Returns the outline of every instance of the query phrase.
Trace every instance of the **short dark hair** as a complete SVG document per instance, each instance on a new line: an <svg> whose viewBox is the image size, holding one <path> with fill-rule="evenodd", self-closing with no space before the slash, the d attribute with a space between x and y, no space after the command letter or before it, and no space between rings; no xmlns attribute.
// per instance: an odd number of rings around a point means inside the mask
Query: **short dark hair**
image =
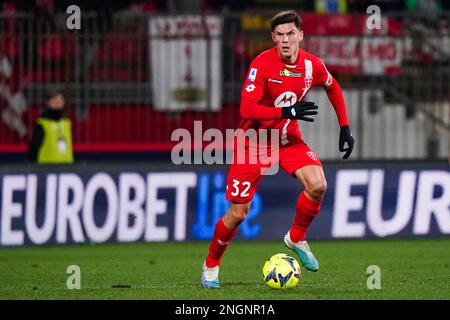
<svg viewBox="0 0 450 320"><path fill-rule="evenodd" d="M49 89L45 91L44 96L45 100L47 101L51 99L56 96L61 95L63 95L63 91L58 89Z"/></svg>
<svg viewBox="0 0 450 320"><path fill-rule="evenodd" d="M294 23L296 27L300 30L302 30L302 21L300 17L296 11L292 10L285 10L287 11L282 11L276 14L271 20L271 27L272 33L276 27L277 26L281 24L290 23Z"/></svg>

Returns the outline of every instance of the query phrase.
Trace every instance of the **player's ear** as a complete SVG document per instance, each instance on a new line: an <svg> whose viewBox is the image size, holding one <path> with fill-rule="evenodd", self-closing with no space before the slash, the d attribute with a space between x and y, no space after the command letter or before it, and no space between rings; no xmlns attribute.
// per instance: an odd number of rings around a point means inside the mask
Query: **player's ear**
<svg viewBox="0 0 450 320"><path fill-rule="evenodd" d="M299 42L301 42L302 41L304 36L303 31L304 30L300 30L299 33Z"/></svg>
<svg viewBox="0 0 450 320"><path fill-rule="evenodd" d="M271 36L274 43L276 43L275 35L274 32L271 32Z"/></svg>

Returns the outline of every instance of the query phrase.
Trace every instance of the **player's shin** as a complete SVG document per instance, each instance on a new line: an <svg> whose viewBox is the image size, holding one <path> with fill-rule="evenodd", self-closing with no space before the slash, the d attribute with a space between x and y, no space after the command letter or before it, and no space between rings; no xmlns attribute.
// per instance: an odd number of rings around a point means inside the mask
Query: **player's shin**
<svg viewBox="0 0 450 320"><path fill-rule="evenodd" d="M214 235L209 247L209 253L206 259L206 267L211 268L220 265L221 259L228 245L237 231L238 227L231 229L225 226L221 217L216 224L215 227Z"/></svg>
<svg viewBox="0 0 450 320"><path fill-rule="evenodd" d="M316 202L308 198L305 194L305 192L302 192L299 197L297 202L296 209L296 213L290 233L290 237L292 242L296 243L300 241L306 241L306 234L310 225L319 212L321 206L321 202Z"/></svg>

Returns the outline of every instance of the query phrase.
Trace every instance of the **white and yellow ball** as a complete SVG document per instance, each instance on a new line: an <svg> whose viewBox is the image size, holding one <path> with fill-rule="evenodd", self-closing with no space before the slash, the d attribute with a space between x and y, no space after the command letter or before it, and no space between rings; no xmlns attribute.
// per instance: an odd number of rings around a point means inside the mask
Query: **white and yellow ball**
<svg viewBox="0 0 450 320"><path fill-rule="evenodd" d="M277 289L287 289L294 288L298 284L301 275L301 271L299 263L292 257L286 254L282 253L274 254L270 259L265 262L263 269L263 278L265 282L270 288Z"/></svg>

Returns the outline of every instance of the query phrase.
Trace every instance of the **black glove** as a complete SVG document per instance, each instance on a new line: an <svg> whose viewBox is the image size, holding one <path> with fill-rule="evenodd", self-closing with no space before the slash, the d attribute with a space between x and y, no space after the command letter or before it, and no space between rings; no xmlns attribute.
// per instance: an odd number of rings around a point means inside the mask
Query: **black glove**
<svg viewBox="0 0 450 320"><path fill-rule="evenodd" d="M288 107L283 107L282 110L282 118L292 119L296 119L311 122L315 121L313 120L315 119L306 116L316 115L319 112L310 110L317 110L318 106L313 102L298 102L292 106Z"/></svg>
<svg viewBox="0 0 450 320"><path fill-rule="evenodd" d="M354 144L354 139L350 131L350 130L349 126L342 126L340 130L339 145L339 151L342 152L346 152L343 157L343 159L347 159L350 155L352 152ZM345 142L347 142L348 147L344 149Z"/></svg>

